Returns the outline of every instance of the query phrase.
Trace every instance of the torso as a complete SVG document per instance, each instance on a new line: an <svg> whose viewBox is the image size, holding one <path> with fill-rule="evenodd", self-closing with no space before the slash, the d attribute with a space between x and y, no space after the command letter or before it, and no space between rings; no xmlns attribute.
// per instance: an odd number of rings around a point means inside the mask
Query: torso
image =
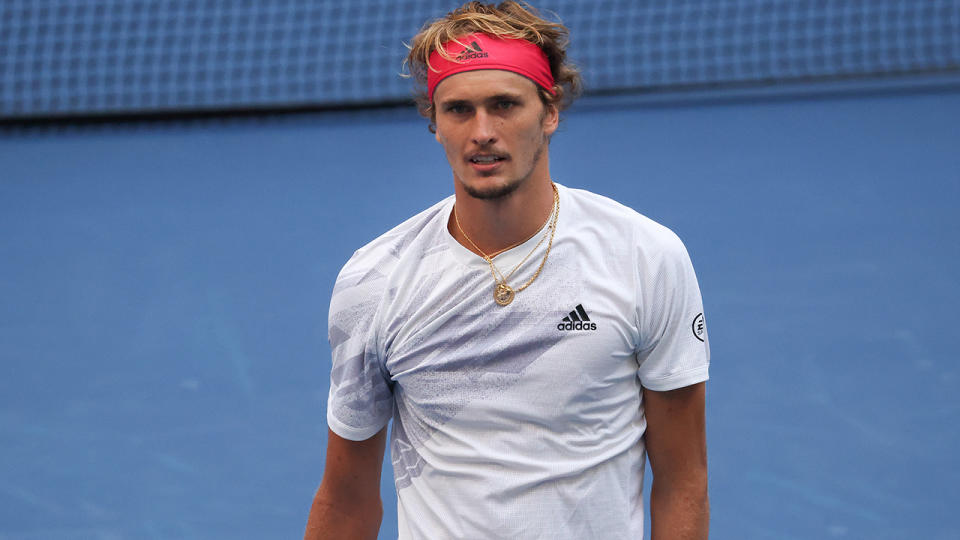
<svg viewBox="0 0 960 540"><path fill-rule="evenodd" d="M372 317L369 342L393 388L394 424L390 442L399 500L401 538L616 538L642 534L643 433L645 429L636 351L643 345L639 327L636 228L656 225L610 200L561 187L561 213L551 253L539 277L507 306L497 306L492 297L494 281L486 261L454 241L445 227L453 201L449 198L419 216L414 228L393 230L391 243L366 254L382 274L382 296ZM505 274L540 240L538 235L494 260ZM523 284L540 264L545 243L515 273L509 284ZM377 252L393 256L375 258Z"/></svg>

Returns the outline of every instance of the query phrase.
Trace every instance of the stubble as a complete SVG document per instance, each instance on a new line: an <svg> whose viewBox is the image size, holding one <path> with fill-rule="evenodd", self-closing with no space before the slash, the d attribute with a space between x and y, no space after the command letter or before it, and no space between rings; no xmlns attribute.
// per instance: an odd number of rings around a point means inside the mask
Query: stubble
<svg viewBox="0 0 960 540"><path fill-rule="evenodd" d="M482 189L464 182L461 183L466 193L475 199L486 200L494 200L503 199L509 196L522 186L530 177L539 162L548 143L548 138L543 134L541 144L537 147L532 160L529 169L517 177L497 186L493 186Z"/></svg>

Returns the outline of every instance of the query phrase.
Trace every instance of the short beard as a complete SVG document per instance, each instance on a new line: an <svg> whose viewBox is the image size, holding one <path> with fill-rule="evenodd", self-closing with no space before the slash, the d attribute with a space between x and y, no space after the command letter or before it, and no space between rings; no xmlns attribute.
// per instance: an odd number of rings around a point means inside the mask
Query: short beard
<svg viewBox="0 0 960 540"><path fill-rule="evenodd" d="M496 200L506 198L518 189L527 180L539 161L541 157L547 141L545 140L543 144L537 149L534 155L531 169L525 176L509 182L503 185L484 190L479 190L468 184L464 183L462 185L467 194L476 199L485 200Z"/></svg>
<svg viewBox="0 0 960 540"><path fill-rule="evenodd" d="M518 189L524 180L517 180L504 185L482 190L476 188L468 184L463 184L463 187L467 194L476 199L485 200L494 200L506 198Z"/></svg>

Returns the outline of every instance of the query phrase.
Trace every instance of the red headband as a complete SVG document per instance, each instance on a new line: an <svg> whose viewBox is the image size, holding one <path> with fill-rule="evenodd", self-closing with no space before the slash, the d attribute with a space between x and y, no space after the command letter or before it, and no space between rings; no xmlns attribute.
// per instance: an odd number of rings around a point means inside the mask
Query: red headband
<svg viewBox="0 0 960 540"><path fill-rule="evenodd" d="M434 50L429 57L430 67L428 71L428 97L432 102L435 89L442 80L449 76L467 71L491 69L510 71L525 76L552 94L554 81L547 57L539 46L522 39L501 38L481 33L473 33L448 42L442 47L455 61L444 58L438 50Z"/></svg>

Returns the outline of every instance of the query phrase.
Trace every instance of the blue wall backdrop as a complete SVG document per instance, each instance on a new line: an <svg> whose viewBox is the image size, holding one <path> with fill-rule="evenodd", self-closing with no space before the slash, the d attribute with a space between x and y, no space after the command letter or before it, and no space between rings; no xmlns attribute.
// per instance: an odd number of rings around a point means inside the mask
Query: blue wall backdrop
<svg viewBox="0 0 960 540"><path fill-rule="evenodd" d="M325 327L330 288L340 267L358 246L453 190L440 147L411 109L269 118L5 131L0 144L0 539L211 538L298 538L322 472L326 432L325 403L330 368ZM955 311L960 298L960 151L960 91L948 89L656 104L628 97L586 100L568 115L551 148L555 180L616 198L675 229L690 249L704 293L713 351L708 418L714 539L905 538L960 539L955 458L960 440ZM385 518L381 538L396 537L395 507L388 473L384 481Z"/></svg>

